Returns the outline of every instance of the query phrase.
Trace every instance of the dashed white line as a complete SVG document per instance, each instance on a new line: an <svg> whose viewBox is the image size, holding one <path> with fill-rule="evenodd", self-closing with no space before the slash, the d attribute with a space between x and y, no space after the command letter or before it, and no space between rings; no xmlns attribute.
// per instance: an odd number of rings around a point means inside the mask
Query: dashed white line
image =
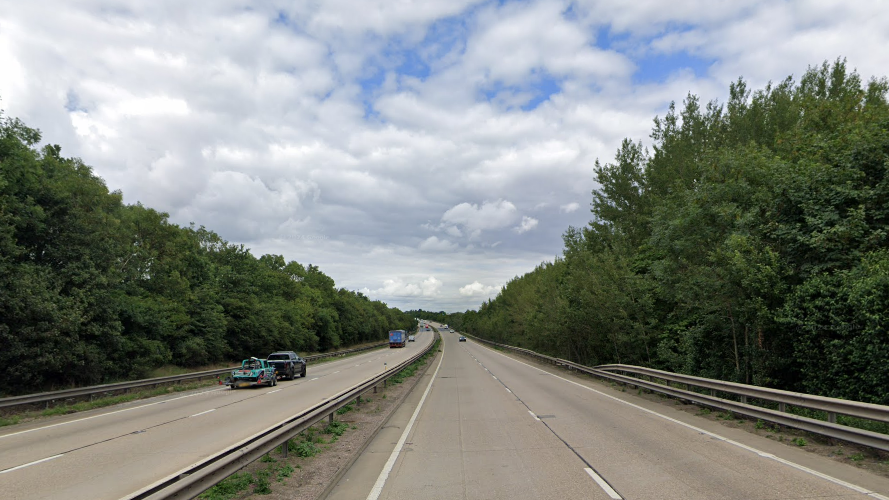
<svg viewBox="0 0 889 500"><path fill-rule="evenodd" d="M63 456L63 453L58 455L52 456L25 464L14 467L4 470L0 471L0 474L2 474L10 472L27 467L58 458Z"/></svg>
<svg viewBox="0 0 889 500"><path fill-rule="evenodd" d="M596 472L590 468L583 469L588 473L599 486L614 500L623 500L621 496L603 479Z"/></svg>
<svg viewBox="0 0 889 500"><path fill-rule="evenodd" d="M540 421L540 417L539 419L531 410L528 410L528 412L535 420Z"/></svg>
<svg viewBox="0 0 889 500"><path fill-rule="evenodd" d="M316 377L309 380L310 381L314 381L319 379L319 377Z"/></svg>
<svg viewBox="0 0 889 500"><path fill-rule="evenodd" d="M770 454L744 444L662 414L644 407L602 392L587 386L541 369L537 367L512 358L495 350L488 348L490 352L500 355L513 361L577 386L650 414L654 415L697 432L714 438L757 454L765 458L771 459L788 466L823 479L830 482L853 490L879 500L889 500L889 497L871 491L867 489L787 460Z"/></svg>
<svg viewBox="0 0 889 500"><path fill-rule="evenodd" d="M163 401L150 403L138 406L87 417L31 429L8 434L0 436L0 439L18 435L47 429L75 423L102 417L115 414L139 409L157 405L185 398L192 397L222 390L226 388L220 388L182 396Z"/></svg>
<svg viewBox="0 0 889 500"><path fill-rule="evenodd" d="M273 390L266 393L264 394L272 394L280 391L283 389L275 389L277 390Z"/></svg>
<svg viewBox="0 0 889 500"><path fill-rule="evenodd" d="M209 409L211 410L206 410L206 411L191 415L190 416L189 418L194 417L195 417L209 413L215 411L215 409Z"/></svg>
<svg viewBox="0 0 889 500"><path fill-rule="evenodd" d="M340 373L340 370L336 371L331 374L335 374Z"/></svg>
<svg viewBox="0 0 889 500"><path fill-rule="evenodd" d="M506 388L506 391L510 393L512 393L512 391L508 388Z"/></svg>

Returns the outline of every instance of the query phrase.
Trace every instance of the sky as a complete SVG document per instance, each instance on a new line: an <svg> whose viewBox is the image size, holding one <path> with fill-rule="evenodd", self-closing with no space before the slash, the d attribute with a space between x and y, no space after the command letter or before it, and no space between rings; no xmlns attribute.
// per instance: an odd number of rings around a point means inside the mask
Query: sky
<svg viewBox="0 0 889 500"><path fill-rule="evenodd" d="M866 79L889 74L889 3L881 1L625 0L574 1L368 0L283 1L0 0L0 110L42 131L45 142L61 145L63 155L79 157L125 199L168 213L173 223L204 225L232 243L244 244L255 255L278 254L290 261L317 265L340 286L401 308L456 311L476 308L512 279L561 254L564 230L589 223L596 160L610 162L623 137L648 143L652 120L691 93L724 103L729 83L742 76L755 89L841 56Z"/></svg>

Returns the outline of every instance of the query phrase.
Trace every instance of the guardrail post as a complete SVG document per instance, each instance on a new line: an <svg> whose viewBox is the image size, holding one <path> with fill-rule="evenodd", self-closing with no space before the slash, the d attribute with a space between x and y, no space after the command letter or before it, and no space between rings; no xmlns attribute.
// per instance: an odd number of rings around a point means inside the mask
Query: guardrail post
<svg viewBox="0 0 889 500"><path fill-rule="evenodd" d="M329 420L329 424L332 424L334 421L334 412L331 412L329 415L328 422Z"/></svg>
<svg viewBox="0 0 889 500"><path fill-rule="evenodd" d="M740 402L744 404L747 404L747 396L745 395L741 395L740 398Z"/></svg>
<svg viewBox="0 0 889 500"><path fill-rule="evenodd" d="M710 394L712 397L716 397L716 390L714 389L710 389Z"/></svg>
<svg viewBox="0 0 889 500"><path fill-rule="evenodd" d="M283 443L282 446L282 454L283 458L287 458L288 456L290 442L291 440L289 439Z"/></svg>
<svg viewBox="0 0 889 500"><path fill-rule="evenodd" d="M377 392L377 387L375 384L373 388L373 393L376 394Z"/></svg>
<svg viewBox="0 0 889 500"><path fill-rule="evenodd" d="M780 412L785 412L787 411L786 406L787 406L786 403L780 402L779 401L778 408Z"/></svg>
<svg viewBox="0 0 889 500"><path fill-rule="evenodd" d="M361 395L359 395L356 399L356 405L360 405L361 403Z"/></svg>
<svg viewBox="0 0 889 500"><path fill-rule="evenodd" d="M836 423L836 413L834 412L828 412L828 422L832 423Z"/></svg>

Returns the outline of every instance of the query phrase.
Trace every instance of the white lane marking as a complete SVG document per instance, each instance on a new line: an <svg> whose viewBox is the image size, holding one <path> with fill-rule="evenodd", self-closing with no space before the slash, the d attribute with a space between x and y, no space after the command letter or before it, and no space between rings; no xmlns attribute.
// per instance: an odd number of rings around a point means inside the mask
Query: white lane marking
<svg viewBox="0 0 889 500"><path fill-rule="evenodd" d="M266 393L264 394L272 394L280 391L283 389L276 389L278 390L273 390Z"/></svg>
<svg viewBox="0 0 889 500"><path fill-rule="evenodd" d="M335 374L340 373L340 370L336 371L331 374Z"/></svg>
<svg viewBox="0 0 889 500"><path fill-rule="evenodd" d="M309 380L310 381L318 380L320 378L316 377Z"/></svg>
<svg viewBox="0 0 889 500"><path fill-rule="evenodd" d="M440 359L439 364L432 376L422 397L419 403L395 447L390 455L373 488L367 497L367 500L378 500L379 497L393 467L419 414L435 380L443 361L444 351L442 351L442 356Z"/></svg>
<svg viewBox="0 0 889 500"><path fill-rule="evenodd" d="M10 472L27 467L58 458L63 456L63 454L53 456L49 457L18 466L4 470L0 471L0 474L2 474Z"/></svg>
<svg viewBox="0 0 889 500"><path fill-rule="evenodd" d="M595 471L590 468L583 469L588 473L599 486L614 500L623 500L621 496L602 478Z"/></svg>
<svg viewBox="0 0 889 500"><path fill-rule="evenodd" d="M512 391L508 388L506 388L506 391L512 393Z"/></svg>
<svg viewBox="0 0 889 500"><path fill-rule="evenodd" d="M206 410L206 411L191 415L190 416L189 418L194 417L195 417L209 413L215 411L215 407L214 409Z"/></svg>
<svg viewBox="0 0 889 500"><path fill-rule="evenodd" d="M531 410L528 410L528 412L535 420L540 421L540 417L539 419Z"/></svg>
<svg viewBox="0 0 889 500"><path fill-rule="evenodd" d="M889 497L876 493L864 488L795 463L775 456L744 444L662 414L597 390L587 386L541 369L510 357L484 346L489 351L500 355L508 359L559 379L642 411L659 417L700 433L723 441L727 443L755 453L760 456L771 459L836 484L881 500L889 500Z"/></svg>
<svg viewBox="0 0 889 500"><path fill-rule="evenodd" d="M497 377L493 375L492 376L496 381L497 379Z"/></svg>
<svg viewBox="0 0 889 500"><path fill-rule="evenodd" d="M47 429L75 423L102 417L115 414L139 409L166 403L172 401L205 394L222 390L228 388L220 388L188 395L178 397L163 401L150 403L136 407L119 410L92 416L59 423L8 434L0 436L0 439L6 438L18 435Z"/></svg>

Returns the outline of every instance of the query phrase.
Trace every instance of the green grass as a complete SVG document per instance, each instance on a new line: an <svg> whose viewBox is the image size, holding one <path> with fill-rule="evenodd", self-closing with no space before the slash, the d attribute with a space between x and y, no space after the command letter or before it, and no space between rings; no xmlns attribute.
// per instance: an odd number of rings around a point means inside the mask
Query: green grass
<svg viewBox="0 0 889 500"><path fill-rule="evenodd" d="M278 480L279 482L283 480L283 478L287 478L291 476L295 470L295 468L289 464L284 464L279 467L278 472L278 476L279 476Z"/></svg>
<svg viewBox="0 0 889 500"><path fill-rule="evenodd" d="M326 426L322 432L326 434L332 434L335 436L342 436L350 426L348 424L340 421L334 421Z"/></svg>
<svg viewBox="0 0 889 500"><path fill-rule="evenodd" d="M792 440L791 442L796 445L802 447L806 446L807 444L806 440L801 437Z"/></svg>
<svg viewBox="0 0 889 500"><path fill-rule="evenodd" d="M195 382L187 384L178 384L119 395L100 398L92 401L85 401L69 405L61 405L41 411L28 412L5 419L0 419L0 426L17 424L24 418L35 418L69 414L116 405L142 399L192 390L217 384L216 380L208 380L201 382Z"/></svg>
<svg viewBox="0 0 889 500"><path fill-rule="evenodd" d="M342 415L349 412L354 410L354 408L351 403L336 410L336 414L341 415Z"/></svg>
<svg viewBox="0 0 889 500"><path fill-rule="evenodd" d="M854 461L857 462L864 460L865 456L861 453L855 453L857 454L850 455L849 458Z"/></svg>
<svg viewBox="0 0 889 500"><path fill-rule="evenodd" d="M245 473L236 473L220 482L199 496L198 498L208 500L228 500L233 498L248 489L254 482L254 476L246 471Z"/></svg>
<svg viewBox="0 0 889 500"><path fill-rule="evenodd" d="M437 338L431 349L419 359L399 372L395 375L389 378L389 381L396 384L402 383L406 379L414 375L418 369L426 363L429 357L434 355L441 340Z"/></svg>
<svg viewBox="0 0 889 500"><path fill-rule="evenodd" d="M17 415L9 417L0 417L0 427L11 425L16 425L21 421L21 417Z"/></svg>
<svg viewBox="0 0 889 500"><path fill-rule="evenodd" d="M294 451L299 457L303 458L307 458L312 457L318 454L321 450L317 447L315 443L311 441L304 441L297 444Z"/></svg>

